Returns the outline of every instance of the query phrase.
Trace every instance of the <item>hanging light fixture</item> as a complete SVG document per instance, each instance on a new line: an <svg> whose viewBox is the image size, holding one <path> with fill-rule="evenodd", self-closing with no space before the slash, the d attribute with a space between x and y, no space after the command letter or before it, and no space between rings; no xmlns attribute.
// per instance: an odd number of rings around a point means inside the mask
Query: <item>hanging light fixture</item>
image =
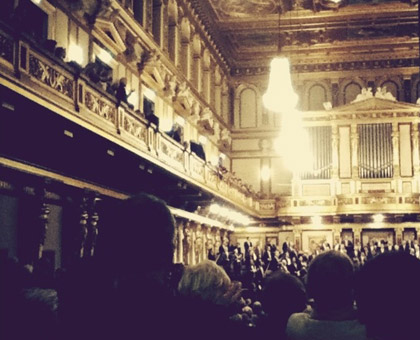
<svg viewBox="0 0 420 340"><path fill-rule="evenodd" d="M291 82L290 65L289 60L285 57L276 56L271 62L270 67L270 72L268 86L266 92L263 96L263 103L266 108L274 112L286 112L292 110L296 107L298 101L298 97L293 88ZM278 49L277 54L280 55L281 49L281 27L280 23L281 19L281 4L279 0L278 7Z"/></svg>
<svg viewBox="0 0 420 340"><path fill-rule="evenodd" d="M267 91L263 96L263 103L266 108L277 113L281 113L281 129L279 137L276 142L275 149L282 157L284 166L297 175L307 171L311 171L313 167L313 156L311 151L308 133L303 124L303 116L302 112L296 109L298 101L298 96L295 92L292 85L289 60L285 57L276 56L271 62L271 66ZM281 51L281 27L280 23L281 17L281 6L279 0L278 9L278 30L278 56Z"/></svg>

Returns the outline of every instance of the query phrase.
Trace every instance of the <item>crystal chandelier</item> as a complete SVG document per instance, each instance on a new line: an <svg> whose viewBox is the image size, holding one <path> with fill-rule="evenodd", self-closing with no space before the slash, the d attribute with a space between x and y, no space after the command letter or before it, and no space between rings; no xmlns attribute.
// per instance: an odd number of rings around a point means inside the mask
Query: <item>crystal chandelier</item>
<svg viewBox="0 0 420 340"><path fill-rule="evenodd" d="M266 92L263 96L263 105L269 110L275 112L287 112L294 109L296 106L298 101L298 97L292 86L291 80L289 59L282 57L275 57L271 62L270 72L268 86Z"/></svg>
<svg viewBox="0 0 420 340"><path fill-rule="evenodd" d="M284 165L294 174L298 175L306 171L311 171L313 166L313 157L310 146L308 133L303 124L303 115L296 107L299 99L292 86L289 60L285 57L275 56L271 62L270 67L270 72L267 90L262 98L264 106L269 110L276 113L281 113L281 131L275 147L277 151L282 157ZM281 14L280 0L278 6L278 26L279 30L278 41L278 56L281 51L281 28L280 24Z"/></svg>
<svg viewBox="0 0 420 340"><path fill-rule="evenodd" d="M293 88L291 82L290 65L289 60L285 57L275 56L271 62L270 67L270 72L268 86L266 92L263 96L263 105L269 110L275 112L287 112L296 108L298 97ZM280 55L281 51L281 27L280 23L281 19L281 4L279 0L278 7L278 49L277 54Z"/></svg>

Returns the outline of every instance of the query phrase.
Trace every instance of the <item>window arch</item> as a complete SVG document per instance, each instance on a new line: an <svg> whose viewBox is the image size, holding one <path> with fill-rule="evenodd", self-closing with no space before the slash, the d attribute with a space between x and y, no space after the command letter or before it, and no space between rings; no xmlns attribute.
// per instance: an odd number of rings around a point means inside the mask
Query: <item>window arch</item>
<svg viewBox="0 0 420 340"><path fill-rule="evenodd" d="M318 84L314 84L309 90L308 99L308 106L309 110L323 110L323 103L327 101L327 92L323 85Z"/></svg>
<svg viewBox="0 0 420 340"><path fill-rule="evenodd" d="M351 81L344 89L344 104L347 104L352 102L357 96L361 91L361 87L359 84L352 82Z"/></svg>
<svg viewBox="0 0 420 340"><path fill-rule="evenodd" d="M389 80L390 81L384 81L386 82L382 83L382 88L385 87L386 87L386 92L391 92L394 97L398 100L399 100L399 88L397 84L393 81Z"/></svg>
<svg viewBox="0 0 420 340"><path fill-rule="evenodd" d="M251 128L257 126L257 95L255 90L248 88L246 88L240 92L240 128Z"/></svg>

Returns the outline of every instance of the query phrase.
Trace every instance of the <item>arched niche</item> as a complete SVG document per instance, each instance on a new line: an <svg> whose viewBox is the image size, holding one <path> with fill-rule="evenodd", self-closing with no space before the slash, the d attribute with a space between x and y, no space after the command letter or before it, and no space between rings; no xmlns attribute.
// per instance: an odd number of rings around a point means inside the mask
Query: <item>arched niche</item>
<svg viewBox="0 0 420 340"><path fill-rule="evenodd" d="M400 100L400 95L399 97L400 91L399 87L397 83L391 80L390 80L383 82L381 85L382 88L386 87L386 92L390 92L397 100Z"/></svg>
<svg viewBox="0 0 420 340"><path fill-rule="evenodd" d="M339 82L338 105L343 105L347 103L349 103L356 98L359 93L361 93L361 89L365 87L366 89L367 85L362 79L355 77L357 78L348 79L344 79Z"/></svg>
<svg viewBox="0 0 420 340"><path fill-rule="evenodd" d="M362 86L361 88L360 84L353 82L352 82L348 84L347 85L344 89L343 94L343 100L344 104L346 104L351 103L355 98L356 100L357 95L361 93Z"/></svg>
<svg viewBox="0 0 420 340"><path fill-rule="evenodd" d="M300 86L301 89L299 94L301 102L301 107L305 110L323 110L323 102L332 102L331 85L326 81L320 80L315 81L310 81L306 82ZM315 103L318 102L318 104Z"/></svg>
<svg viewBox="0 0 420 340"><path fill-rule="evenodd" d="M206 47L203 52L203 66L205 69L209 69L210 67L210 62L211 64L210 57L210 53L208 49Z"/></svg>
<svg viewBox="0 0 420 340"><path fill-rule="evenodd" d="M308 92L308 109L312 111L323 110L324 108L323 103L327 102L327 89L322 85L318 83L311 86Z"/></svg>
<svg viewBox="0 0 420 340"><path fill-rule="evenodd" d="M178 8L175 0L170 0L168 3L168 51L170 59L178 66L179 58L179 53L178 49L179 43L178 18Z"/></svg>
<svg viewBox="0 0 420 340"><path fill-rule="evenodd" d="M183 17L181 21L181 41L184 43L188 43L190 42L191 34L191 27L189 21L186 17Z"/></svg>
<svg viewBox="0 0 420 340"><path fill-rule="evenodd" d="M386 87L386 92L391 92L394 97L398 100L404 100L403 81L402 77L396 76L383 76L381 77L376 79L375 83L377 87Z"/></svg>
<svg viewBox="0 0 420 340"><path fill-rule="evenodd" d="M255 89L249 88L245 88L240 92L239 99L240 104L239 109L239 128L253 128L257 127L258 118L257 115L257 104L258 102L257 97L257 93Z"/></svg>
<svg viewBox="0 0 420 340"><path fill-rule="evenodd" d="M168 3L168 24L171 25L177 25L178 21L178 7L175 0L170 0Z"/></svg>
<svg viewBox="0 0 420 340"><path fill-rule="evenodd" d="M197 33L193 35L192 40L192 45L193 55L197 57L199 57L201 54L201 40L198 33L197 35Z"/></svg>

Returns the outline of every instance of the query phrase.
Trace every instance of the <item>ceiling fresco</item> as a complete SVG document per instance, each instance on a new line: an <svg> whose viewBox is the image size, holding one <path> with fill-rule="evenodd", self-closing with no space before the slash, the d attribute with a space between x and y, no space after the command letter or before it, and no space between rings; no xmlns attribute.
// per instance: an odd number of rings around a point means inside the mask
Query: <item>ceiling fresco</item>
<svg viewBox="0 0 420 340"><path fill-rule="evenodd" d="M281 50L292 56L309 57L312 51L325 52L330 58L336 53L338 58L342 58L343 51L353 55L366 50L373 52L377 45L383 50L383 45L377 43L381 41L388 46L390 52L403 48L412 49L414 45L418 45L419 17L417 0L392 1L388 0L242 0L191 0L194 7L232 69L247 67L251 64L257 67L264 67L268 65L271 58Z"/></svg>
<svg viewBox="0 0 420 340"><path fill-rule="evenodd" d="M251 18L255 16L261 16L276 13L278 13L278 2L275 0L250 0L246 1L242 0L209 0L212 7L219 18Z"/></svg>

